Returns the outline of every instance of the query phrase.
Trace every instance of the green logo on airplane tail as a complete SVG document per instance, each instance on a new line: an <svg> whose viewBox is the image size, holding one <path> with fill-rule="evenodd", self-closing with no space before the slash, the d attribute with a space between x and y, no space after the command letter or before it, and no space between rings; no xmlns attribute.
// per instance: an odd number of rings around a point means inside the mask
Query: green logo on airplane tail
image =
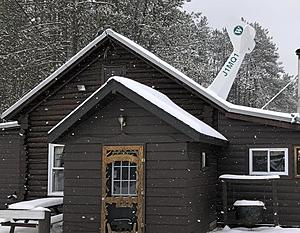
<svg viewBox="0 0 300 233"><path fill-rule="evenodd" d="M241 26L236 26L234 29L234 34L237 35L241 35L243 32L243 27Z"/></svg>

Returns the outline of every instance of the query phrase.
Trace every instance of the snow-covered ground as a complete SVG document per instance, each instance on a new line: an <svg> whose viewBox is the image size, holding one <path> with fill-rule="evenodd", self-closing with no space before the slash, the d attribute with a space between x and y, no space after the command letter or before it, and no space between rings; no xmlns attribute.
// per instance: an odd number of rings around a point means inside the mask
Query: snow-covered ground
<svg viewBox="0 0 300 233"><path fill-rule="evenodd" d="M218 229L211 232L212 233L241 233L250 232L269 233L300 233L300 228L290 228L272 227L267 227L251 228L232 228L232 229L227 226L226 226L222 229Z"/></svg>
<svg viewBox="0 0 300 233"><path fill-rule="evenodd" d="M269 233L300 233L300 228L289 228L273 227L269 227L249 228L232 228L232 229L227 226L226 226L222 229L217 229L211 232L212 233L243 233L248 232ZM28 228L24 228L18 227L15 229L15 233L37 233L37 229ZM62 233L62 223L57 223L59 224L55 224L51 230L51 233ZM1 227L0 225L0 233L9 233L9 227Z"/></svg>

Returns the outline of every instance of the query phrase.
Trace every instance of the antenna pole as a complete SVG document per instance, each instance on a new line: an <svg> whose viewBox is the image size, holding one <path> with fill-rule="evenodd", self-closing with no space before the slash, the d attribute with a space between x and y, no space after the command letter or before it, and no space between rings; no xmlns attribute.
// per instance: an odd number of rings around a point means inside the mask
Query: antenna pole
<svg viewBox="0 0 300 233"><path fill-rule="evenodd" d="M264 109L276 98L288 87L298 78L298 75L297 75L287 84L274 96L262 107L260 108L263 109ZM298 93L299 95L299 90ZM298 80L300 80L299 78Z"/></svg>

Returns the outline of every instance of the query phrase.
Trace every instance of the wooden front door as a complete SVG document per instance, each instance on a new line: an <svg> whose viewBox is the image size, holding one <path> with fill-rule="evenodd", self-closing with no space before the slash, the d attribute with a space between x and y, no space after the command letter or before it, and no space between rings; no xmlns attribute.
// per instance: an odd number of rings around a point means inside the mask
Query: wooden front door
<svg viewBox="0 0 300 233"><path fill-rule="evenodd" d="M142 233L144 228L144 155L143 146L103 146L102 169L102 188L101 233L112 233L116 232L129 233Z"/></svg>

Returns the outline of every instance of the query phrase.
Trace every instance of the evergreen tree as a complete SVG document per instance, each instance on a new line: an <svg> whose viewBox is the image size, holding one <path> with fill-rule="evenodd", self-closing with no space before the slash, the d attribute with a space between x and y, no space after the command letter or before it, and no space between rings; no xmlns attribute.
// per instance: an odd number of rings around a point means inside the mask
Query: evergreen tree
<svg viewBox="0 0 300 233"><path fill-rule="evenodd" d="M256 31L256 38L255 36L256 45L252 53L246 55L245 59L238 73L238 75L233 88L229 97L229 101L241 105L260 108L279 91L285 86L289 79L288 77L284 75L284 71L282 65L279 61L278 49L270 36L268 30L261 27L258 23L252 24ZM273 110L287 110L294 106L286 106L293 103L293 95L282 95L278 98L287 97L285 106L277 106L274 104L271 105Z"/></svg>
<svg viewBox="0 0 300 233"><path fill-rule="evenodd" d="M220 31L209 28L207 18L200 13L188 13L182 10L183 0L69 0L65 1L51 0L4 0L0 7L0 64L1 68L0 77L0 111L8 107L56 69L88 43L107 28L111 28L137 42L198 82L206 87L211 83L232 51L232 47L225 29ZM238 104L255 107L261 107L287 83L290 77L284 74L282 67L278 61L279 57L276 46L272 41L267 30L262 28L258 23L253 23L256 30L256 46L253 52L246 56L229 96L229 101ZM283 110L291 110L294 103L294 89L291 87L281 95L269 107L270 109ZM284 106L282 98L286 98Z"/></svg>

